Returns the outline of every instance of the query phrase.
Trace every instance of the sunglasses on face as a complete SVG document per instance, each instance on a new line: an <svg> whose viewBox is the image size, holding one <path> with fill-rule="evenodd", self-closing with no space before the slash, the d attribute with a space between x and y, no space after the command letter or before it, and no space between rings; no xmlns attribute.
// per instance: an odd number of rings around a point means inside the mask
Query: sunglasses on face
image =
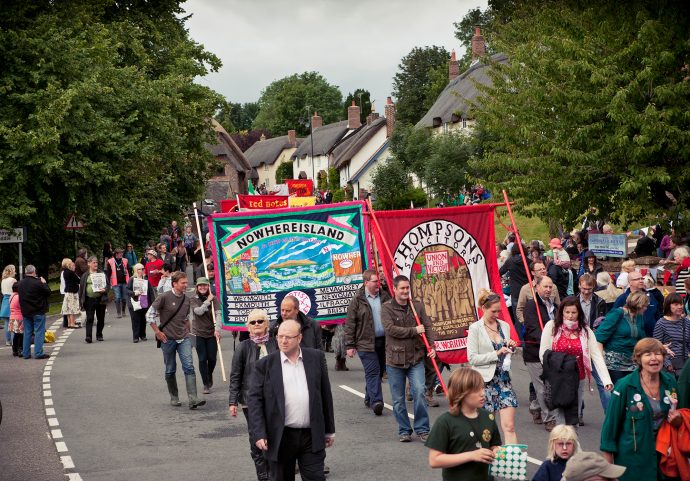
<svg viewBox="0 0 690 481"><path fill-rule="evenodd" d="M253 325L260 325L264 323L265 321L262 319L259 320L249 321L248 324Z"/></svg>

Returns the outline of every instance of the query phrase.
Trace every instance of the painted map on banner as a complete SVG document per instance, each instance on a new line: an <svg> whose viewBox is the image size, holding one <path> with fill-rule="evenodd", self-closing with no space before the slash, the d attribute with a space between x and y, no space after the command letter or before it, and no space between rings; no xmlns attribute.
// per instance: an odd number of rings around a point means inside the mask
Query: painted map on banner
<svg viewBox="0 0 690 481"><path fill-rule="evenodd" d="M362 285L362 273L368 265L365 225L362 214L363 202L350 202L303 208L245 212L229 214L215 214L208 219L218 282L216 287L218 297L223 300L222 317L224 327L231 329L244 328L248 313L255 308L266 309L272 322L278 318L281 300L289 294L298 298L302 312L322 323L336 323L344 321L349 303L355 293Z"/></svg>
<svg viewBox="0 0 690 481"><path fill-rule="evenodd" d="M398 211L377 211L376 216L379 222L383 236L389 247L395 264L402 274L410 278L413 298L422 303L427 314L431 320L436 339L435 348L441 361L449 363L462 363L467 361L466 346L466 336L469 325L479 319L478 299L481 288L485 288L501 294L501 285L495 253L494 207L490 205L471 206ZM388 285L392 286L392 280L395 275L391 260L382 252L380 234L375 230L376 240ZM502 318L512 326L506 306L502 301ZM517 335L513 330L512 337L517 340Z"/></svg>

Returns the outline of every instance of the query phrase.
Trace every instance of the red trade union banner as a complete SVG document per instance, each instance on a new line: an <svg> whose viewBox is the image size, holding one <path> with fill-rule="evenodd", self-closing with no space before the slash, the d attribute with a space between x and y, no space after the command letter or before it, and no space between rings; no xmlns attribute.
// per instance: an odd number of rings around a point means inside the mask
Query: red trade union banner
<svg viewBox="0 0 690 481"><path fill-rule="evenodd" d="M374 229L377 244L388 285L393 286L392 279L396 275L393 262L402 274L410 279L413 298L423 304L426 313L431 319L436 341L434 346L441 361L451 364L467 362L466 341L468 327L480 318L479 308L477 300L481 289L488 289L502 296L501 283L495 252L494 205L477 205L471 206L394 211L375 211L381 228L381 233ZM512 326L507 308L502 301L502 319L511 324L511 337L517 340L517 334ZM384 238L394 259L389 258L383 246Z"/></svg>
<svg viewBox="0 0 690 481"><path fill-rule="evenodd" d="M298 197L308 197L313 196L313 181L310 179L288 179L284 181L287 185L288 189L290 195L294 195Z"/></svg>
<svg viewBox="0 0 690 481"><path fill-rule="evenodd" d="M269 209L288 208L288 196L264 195L238 195L239 203L239 207L242 209Z"/></svg>

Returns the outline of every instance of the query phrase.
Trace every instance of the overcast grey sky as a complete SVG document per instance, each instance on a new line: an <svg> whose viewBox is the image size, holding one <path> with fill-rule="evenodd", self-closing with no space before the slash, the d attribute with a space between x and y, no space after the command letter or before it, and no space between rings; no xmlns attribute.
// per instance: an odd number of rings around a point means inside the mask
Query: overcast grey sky
<svg viewBox="0 0 690 481"><path fill-rule="evenodd" d="M199 80L234 102L257 101L262 90L273 81L295 73L314 70L322 74L330 84L338 86L344 96L360 87L370 91L378 112L382 112L386 97L391 94L393 77L400 61L413 47L436 45L462 53L458 40L454 38L453 22L460 20L466 12L475 7L486 8L487 0L289 0L189 0L183 6L192 17L187 24L192 38L218 56L224 62L221 70Z"/></svg>

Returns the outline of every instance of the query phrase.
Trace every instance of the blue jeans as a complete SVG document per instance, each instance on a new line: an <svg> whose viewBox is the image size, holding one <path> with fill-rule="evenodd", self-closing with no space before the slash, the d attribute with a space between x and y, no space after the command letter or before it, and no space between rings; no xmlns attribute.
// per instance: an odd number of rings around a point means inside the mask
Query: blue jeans
<svg viewBox="0 0 690 481"><path fill-rule="evenodd" d="M600 399L604 413L606 413L611 394L605 390L601 379L597 372L597 371L593 364L592 369L592 375L596 383Z"/></svg>
<svg viewBox="0 0 690 481"><path fill-rule="evenodd" d="M424 396L425 384L425 377L424 362L421 361L407 368L399 368L388 365L386 367L391 394L393 401L393 410L395 418L399 426L398 435L412 434L412 430L407 412L405 398L405 382L407 378L410 383L411 393L413 398L414 416L414 430L418 435L430 432L429 421L427 404Z"/></svg>
<svg viewBox="0 0 690 481"><path fill-rule="evenodd" d="M193 363L191 338L187 337L179 343L175 340L170 339L161 345L161 349L163 352L165 367L165 377L166 379L175 377L176 369L176 353L178 354L182 365L182 369L185 375L191 375L195 373Z"/></svg>
<svg viewBox="0 0 690 481"><path fill-rule="evenodd" d="M5 339L6 343L8 342L12 342L13 334L10 330L9 327L9 318L0 318L0 320L4 325L5 335Z"/></svg>
<svg viewBox="0 0 690 481"><path fill-rule="evenodd" d="M385 336L383 339L383 359L378 349L373 352L366 352L356 351L363 365L365 377L365 396L364 403L371 406L375 403L383 402L381 381L383 373L382 369L385 369ZM376 341L378 345L378 337ZM377 344L375 348L379 348Z"/></svg>
<svg viewBox="0 0 690 481"><path fill-rule="evenodd" d="M45 334L45 328L46 316L43 314L36 314L36 315L23 318L24 333L23 346L23 356L26 360L31 357L31 349L32 333L34 336L34 356L39 357L44 354L43 349Z"/></svg>
<svg viewBox="0 0 690 481"><path fill-rule="evenodd" d="M126 286L127 285L123 284L112 285L112 291L114 292L114 296L115 302L118 302L126 299L126 295L125 290L126 290Z"/></svg>

